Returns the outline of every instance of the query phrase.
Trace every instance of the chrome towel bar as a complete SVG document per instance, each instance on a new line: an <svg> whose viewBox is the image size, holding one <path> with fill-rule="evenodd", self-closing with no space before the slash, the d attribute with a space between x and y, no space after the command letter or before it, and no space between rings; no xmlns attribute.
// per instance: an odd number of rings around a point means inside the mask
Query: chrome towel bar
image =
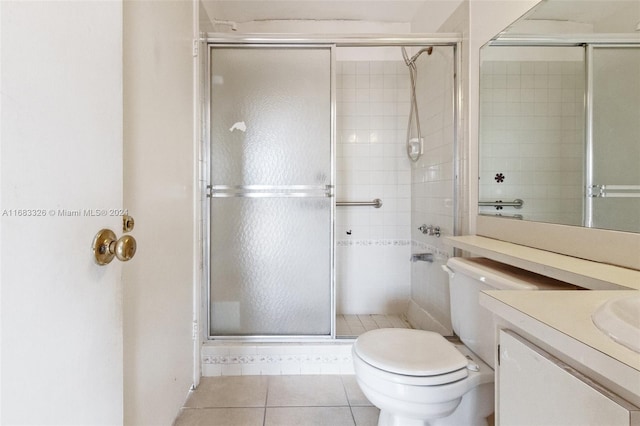
<svg viewBox="0 0 640 426"><path fill-rule="evenodd" d="M377 198L371 201L336 201L336 206L340 207L347 206L371 206L375 208L380 208L383 204L381 199Z"/></svg>
<svg viewBox="0 0 640 426"><path fill-rule="evenodd" d="M524 203L525 202L521 199L515 199L515 200L511 202L495 201L481 201L477 204L480 206L505 207L513 207L517 209L523 208L522 207Z"/></svg>

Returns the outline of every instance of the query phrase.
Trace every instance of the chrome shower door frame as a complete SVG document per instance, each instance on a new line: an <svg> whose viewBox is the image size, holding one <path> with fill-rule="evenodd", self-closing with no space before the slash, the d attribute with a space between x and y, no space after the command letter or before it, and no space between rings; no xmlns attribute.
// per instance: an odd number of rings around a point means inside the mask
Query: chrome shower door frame
<svg viewBox="0 0 640 426"><path fill-rule="evenodd" d="M335 184L336 114L336 47L343 47L449 46L453 48L454 63L453 115L454 123L454 174L453 185L454 235L458 235L464 227L460 213L461 203L466 206L468 199L464 202L461 183L466 177L461 165L464 147L462 123L463 110L462 105L462 59L461 37L454 33L399 35L389 34L385 36L342 34L326 36L320 35L316 36L310 35L299 36L255 34L237 35L225 33L204 34L200 40L203 46L207 46L202 72L204 77L201 81L203 92L201 117L202 125L201 172L199 184L201 188L202 205L201 212L204 222L202 228L202 271L200 278L204 287L198 305L206 314L197 315L201 322L206 322L206 327L194 327L194 338L202 330L202 337L208 342L271 342L275 343L298 342L328 342L336 339L335 319L336 315L335 265L335 199L331 211L331 333L327 336L212 336L210 332L210 207L207 184L211 175L210 146L210 135L209 131L211 110L210 87L210 46L251 47L315 47L322 46L331 48L331 184Z"/></svg>

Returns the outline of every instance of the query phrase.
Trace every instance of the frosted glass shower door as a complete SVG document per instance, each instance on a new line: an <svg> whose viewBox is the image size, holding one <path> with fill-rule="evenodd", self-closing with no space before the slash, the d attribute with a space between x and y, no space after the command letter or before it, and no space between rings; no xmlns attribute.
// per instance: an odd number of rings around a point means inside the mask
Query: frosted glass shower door
<svg viewBox="0 0 640 426"><path fill-rule="evenodd" d="M594 47L592 55L592 111L591 174L591 214L586 216L591 219L590 227L633 232L640 232L640 77L640 46L625 46L623 47Z"/></svg>
<svg viewBox="0 0 640 426"><path fill-rule="evenodd" d="M331 47L266 46L256 47L211 46L210 51L210 224L210 336L330 336L332 327L333 233L332 170Z"/></svg>

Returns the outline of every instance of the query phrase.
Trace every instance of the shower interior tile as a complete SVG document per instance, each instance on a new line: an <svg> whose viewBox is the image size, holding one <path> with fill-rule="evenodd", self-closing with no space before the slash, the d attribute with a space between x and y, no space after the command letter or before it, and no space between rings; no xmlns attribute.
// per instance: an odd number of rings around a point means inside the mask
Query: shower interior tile
<svg viewBox="0 0 640 426"><path fill-rule="evenodd" d="M407 320L399 315L337 315L337 335L341 337L356 337L367 331L382 328L412 328Z"/></svg>

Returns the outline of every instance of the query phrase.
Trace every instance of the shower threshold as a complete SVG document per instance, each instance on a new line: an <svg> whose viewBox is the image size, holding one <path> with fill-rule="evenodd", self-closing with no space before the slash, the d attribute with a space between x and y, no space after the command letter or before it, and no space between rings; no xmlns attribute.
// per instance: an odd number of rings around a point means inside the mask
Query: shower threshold
<svg viewBox="0 0 640 426"><path fill-rule="evenodd" d="M285 374L289 375L306 374L354 374L351 350L354 339L366 331L381 328L412 328L403 315L368 314L370 315L336 315L336 338L322 342L236 342L232 341L220 342L207 342L201 346L201 376L242 375L276 375Z"/></svg>

